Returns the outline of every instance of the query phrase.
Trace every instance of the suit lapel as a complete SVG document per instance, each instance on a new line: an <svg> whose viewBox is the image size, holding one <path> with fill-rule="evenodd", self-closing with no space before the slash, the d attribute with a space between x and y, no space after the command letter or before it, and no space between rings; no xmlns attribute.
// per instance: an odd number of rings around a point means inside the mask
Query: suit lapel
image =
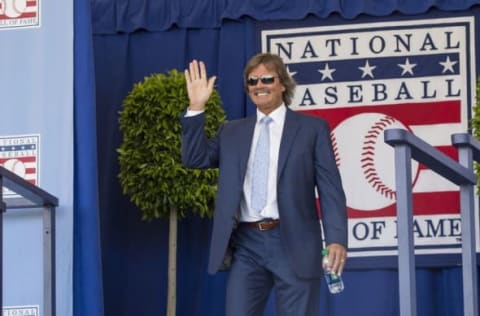
<svg viewBox="0 0 480 316"><path fill-rule="evenodd" d="M297 134L299 126L295 113L291 109L287 108L282 138L280 146L279 154L278 169L277 176L279 180L280 177L295 139L295 135Z"/></svg>

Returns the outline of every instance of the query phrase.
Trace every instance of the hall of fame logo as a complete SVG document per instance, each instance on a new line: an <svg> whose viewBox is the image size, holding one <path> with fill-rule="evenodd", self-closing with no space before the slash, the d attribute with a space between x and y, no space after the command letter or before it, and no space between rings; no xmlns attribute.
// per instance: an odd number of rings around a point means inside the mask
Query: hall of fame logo
<svg viewBox="0 0 480 316"><path fill-rule="evenodd" d="M5 29L17 28L32 27L36 27L40 26L40 0L0 0L0 30Z"/></svg>
<svg viewBox="0 0 480 316"><path fill-rule="evenodd" d="M32 305L30 306L7 306L3 307L3 309L2 316L38 316L40 315L39 310L39 305Z"/></svg>
<svg viewBox="0 0 480 316"><path fill-rule="evenodd" d="M406 126L393 117L379 113L368 112L350 117L341 122L332 132L332 137L337 165L342 176L344 188L348 203L351 208L364 211L370 211L384 208L395 202L395 177L392 165L394 158L394 149L383 141L383 132L389 128L399 128L409 130ZM414 184L418 174L418 162L412 161L412 179Z"/></svg>
<svg viewBox="0 0 480 316"><path fill-rule="evenodd" d="M31 183L38 186L39 184L39 149L40 135L22 135L18 136L0 136L0 165ZM16 193L4 188L3 194L5 198L16 196Z"/></svg>
<svg viewBox="0 0 480 316"><path fill-rule="evenodd" d="M394 149L384 142L384 131L391 128L400 128L409 131L457 161L457 150L451 145L450 134L468 132L468 122L475 99L475 29L473 16L439 18L320 26L310 25L306 27L268 29L268 23L260 32L262 50L280 55L297 83L295 96L290 108L326 119L332 128L331 135L336 160L342 179L348 205L350 257L395 255L397 242ZM418 254L460 253L460 210L459 188L416 161L412 161L412 184L414 215L414 230L416 250Z"/></svg>

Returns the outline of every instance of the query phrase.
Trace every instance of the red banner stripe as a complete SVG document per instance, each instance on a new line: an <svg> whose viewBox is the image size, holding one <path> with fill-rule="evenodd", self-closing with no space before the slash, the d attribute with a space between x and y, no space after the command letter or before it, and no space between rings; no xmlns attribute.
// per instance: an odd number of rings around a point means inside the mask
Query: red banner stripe
<svg viewBox="0 0 480 316"><path fill-rule="evenodd" d="M413 193L413 205L414 215L429 215L452 214L458 214L460 209L460 197L458 191L447 191L445 192L435 192ZM348 210L348 218L364 218L387 217L396 216L396 203L392 203L391 205L381 209L370 211L363 211L354 209L349 207Z"/></svg>
<svg viewBox="0 0 480 316"><path fill-rule="evenodd" d="M23 13L20 15L21 16L15 19L24 18L32 18L37 17L37 12L25 12L27 13Z"/></svg>
<svg viewBox="0 0 480 316"><path fill-rule="evenodd" d="M392 116L408 126L411 125L421 125L455 123L459 123L461 119L461 102L456 100L450 101L398 104L381 105L356 107L339 107L331 109L299 110L301 112L324 118L329 122L331 129L333 129L344 120L354 115L362 113L381 113Z"/></svg>
<svg viewBox="0 0 480 316"><path fill-rule="evenodd" d="M34 162L36 161L36 157L32 156L29 156L25 157L16 157L0 158L0 164L2 164L9 160L14 159L20 160L21 161L25 163Z"/></svg>
<svg viewBox="0 0 480 316"><path fill-rule="evenodd" d="M458 153L457 149L453 146L436 146L435 148L442 152L443 153L447 156L456 161L458 161ZM425 166L426 165L420 164L419 164L419 170L420 170L430 169Z"/></svg>

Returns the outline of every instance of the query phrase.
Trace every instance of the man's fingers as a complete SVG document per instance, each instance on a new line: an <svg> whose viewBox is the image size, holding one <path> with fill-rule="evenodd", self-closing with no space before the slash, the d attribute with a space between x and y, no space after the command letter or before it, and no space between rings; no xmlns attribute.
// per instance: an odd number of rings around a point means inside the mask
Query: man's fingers
<svg viewBox="0 0 480 316"><path fill-rule="evenodd" d="M341 275L343 271L346 261L345 259L341 258L340 258L335 261L335 264L333 269L336 271L336 274Z"/></svg>
<svg viewBox="0 0 480 316"><path fill-rule="evenodd" d="M188 69L185 69L185 77L187 89L188 96L190 101L189 108L193 110L201 110L205 108L205 105L209 98L213 90L216 78L214 75L210 78L207 77L206 65L202 62L194 59L189 64Z"/></svg>
<svg viewBox="0 0 480 316"><path fill-rule="evenodd" d="M337 274L341 275L345 266L346 262L346 252L341 252L339 256L337 262L338 260Z"/></svg>
<svg viewBox="0 0 480 316"><path fill-rule="evenodd" d="M331 268L333 272L337 274L341 274L343 271L344 267L346 263L347 253L345 247L339 244L331 244L327 247L329 251L329 261L331 264L330 268Z"/></svg>
<svg viewBox="0 0 480 316"><path fill-rule="evenodd" d="M190 63L189 67L190 73L190 80L194 80L198 78L199 77L198 72L198 62L195 60L194 60Z"/></svg>
<svg viewBox="0 0 480 316"><path fill-rule="evenodd" d="M206 68L204 62L200 61L199 63L200 73L199 79L203 78L206 79L207 77Z"/></svg>
<svg viewBox="0 0 480 316"><path fill-rule="evenodd" d="M207 73L205 64L201 61L193 60L189 65L189 70L185 70L185 74L186 78L189 82L196 80L207 80Z"/></svg>
<svg viewBox="0 0 480 316"><path fill-rule="evenodd" d="M212 76L208 81L208 88L210 91L213 90L214 85L216 80L216 76Z"/></svg>

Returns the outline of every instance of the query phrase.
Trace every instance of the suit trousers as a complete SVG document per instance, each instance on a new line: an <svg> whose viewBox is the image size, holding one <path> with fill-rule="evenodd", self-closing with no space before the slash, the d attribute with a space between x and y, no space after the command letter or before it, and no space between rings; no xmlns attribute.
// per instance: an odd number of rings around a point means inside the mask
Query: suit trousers
<svg viewBox="0 0 480 316"><path fill-rule="evenodd" d="M264 231L240 224L234 232L232 236L231 244L233 252L233 260L228 279L226 298L226 316L262 316L270 293L273 289L275 297L276 316L319 316L320 279L304 279L297 277L290 267L287 255L281 240L279 227Z"/></svg>

